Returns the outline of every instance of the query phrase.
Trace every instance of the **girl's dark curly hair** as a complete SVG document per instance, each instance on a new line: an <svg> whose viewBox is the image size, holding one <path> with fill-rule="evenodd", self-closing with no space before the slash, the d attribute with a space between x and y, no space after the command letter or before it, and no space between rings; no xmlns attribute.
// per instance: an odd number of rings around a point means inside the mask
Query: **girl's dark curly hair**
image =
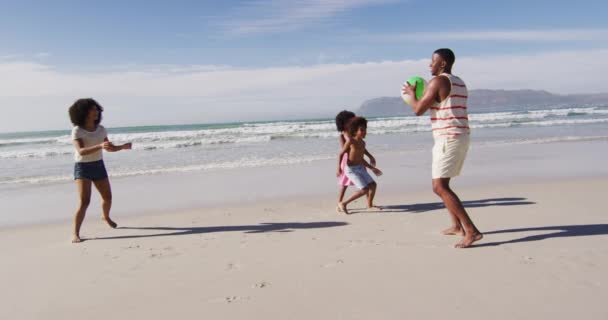
<svg viewBox="0 0 608 320"><path fill-rule="evenodd" d="M348 121L346 125L346 129L348 130L348 134L352 137L353 137L357 134L356 133L360 127L367 128L367 121L365 118L361 117L353 117Z"/></svg>
<svg viewBox="0 0 608 320"><path fill-rule="evenodd" d="M89 112L93 107L97 108L98 112L98 117L94 124L97 125L101 122L102 118L103 107L97 102L91 98L82 98L75 101L73 105L69 109L69 113L70 119L73 125L82 127L85 123L86 118Z"/></svg>
<svg viewBox="0 0 608 320"><path fill-rule="evenodd" d="M346 130L346 124L350 119L355 117L355 113L354 113L350 111L344 110L340 112L336 116L335 120L338 133Z"/></svg>

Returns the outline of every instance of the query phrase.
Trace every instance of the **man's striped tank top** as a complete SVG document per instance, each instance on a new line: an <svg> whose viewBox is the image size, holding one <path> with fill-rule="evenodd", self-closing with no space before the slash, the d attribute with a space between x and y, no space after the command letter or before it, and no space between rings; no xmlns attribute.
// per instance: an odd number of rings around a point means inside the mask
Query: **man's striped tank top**
<svg viewBox="0 0 608 320"><path fill-rule="evenodd" d="M465 83L458 77L450 74L443 73L439 76L447 77L451 83L451 88L449 96L439 104L431 107L431 119L433 135L434 138L449 136L457 136L470 133L468 121L467 103L468 93Z"/></svg>

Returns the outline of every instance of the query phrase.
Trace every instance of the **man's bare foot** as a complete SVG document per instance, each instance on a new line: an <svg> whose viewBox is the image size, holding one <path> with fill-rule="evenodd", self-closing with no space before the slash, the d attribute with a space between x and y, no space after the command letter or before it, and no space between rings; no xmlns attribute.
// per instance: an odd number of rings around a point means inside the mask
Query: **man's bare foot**
<svg viewBox="0 0 608 320"><path fill-rule="evenodd" d="M341 213L342 212L346 214L350 214L347 209L345 205L344 204L340 202L339 204L338 202L338 211L339 209Z"/></svg>
<svg viewBox="0 0 608 320"><path fill-rule="evenodd" d="M117 226L117 224L112 220L110 220L112 219L108 217L106 218L107 217L102 217L102 220L106 222L111 228L116 228Z"/></svg>
<svg viewBox="0 0 608 320"><path fill-rule="evenodd" d="M375 206L368 207L367 210L370 211L376 212L384 210L383 209L383 207L374 205Z"/></svg>
<svg viewBox="0 0 608 320"><path fill-rule="evenodd" d="M483 238L483 234L479 233L474 234L470 235L465 235L461 242L457 243L454 248L466 248L470 247L473 243Z"/></svg>
<svg viewBox="0 0 608 320"><path fill-rule="evenodd" d="M450 228L443 230L442 233L444 235L460 235L464 236L464 232L462 228L456 227L450 227Z"/></svg>
<svg viewBox="0 0 608 320"><path fill-rule="evenodd" d="M72 243L78 243L82 242L82 240L78 235L74 235L72 241Z"/></svg>

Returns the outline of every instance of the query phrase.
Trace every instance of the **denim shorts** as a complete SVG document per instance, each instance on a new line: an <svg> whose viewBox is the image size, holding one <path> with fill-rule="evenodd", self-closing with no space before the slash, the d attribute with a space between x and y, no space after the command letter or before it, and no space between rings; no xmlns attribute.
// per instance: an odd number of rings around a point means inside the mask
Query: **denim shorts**
<svg viewBox="0 0 608 320"><path fill-rule="evenodd" d="M345 166L345 173L349 180L353 182L357 188L361 190L365 188L370 184L374 182L373 178L371 176L367 171L363 165L357 165L353 166Z"/></svg>
<svg viewBox="0 0 608 320"><path fill-rule="evenodd" d="M76 162L74 168L74 179L85 179L94 181L98 180L102 180L108 177L108 176L103 160L99 160L92 162Z"/></svg>

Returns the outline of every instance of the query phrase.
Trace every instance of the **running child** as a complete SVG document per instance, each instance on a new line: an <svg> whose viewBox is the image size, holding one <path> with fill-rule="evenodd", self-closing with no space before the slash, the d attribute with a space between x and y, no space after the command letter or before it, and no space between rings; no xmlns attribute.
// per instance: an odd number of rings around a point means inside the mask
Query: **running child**
<svg viewBox="0 0 608 320"><path fill-rule="evenodd" d="M345 201L338 201L337 210L348 214L347 205L351 202L367 194L367 203L368 209L380 209L373 205L377 184L369 174L365 168L370 168L375 175L379 176L383 173L373 165L369 163L363 158L366 151L366 144L364 140L367 129L367 120L362 117L354 117L348 121L346 126L349 138L345 143L341 151L338 156L338 165L337 176L340 176L344 172L348 178L359 190ZM341 165L344 154L348 154L347 165L343 170Z"/></svg>
<svg viewBox="0 0 608 320"><path fill-rule="evenodd" d="M343 148L345 143L349 140L349 136L346 130L346 125L349 120L355 117L355 113L350 111L344 110L337 114L335 120L337 131L341 134L339 135L340 151ZM344 154L342 158L340 166L341 166L342 172L338 177L339 194L338 198L338 202L342 202L346 190L348 186L354 186L353 182L347 177L344 171L347 164L348 154ZM374 157L365 149L365 155L367 155L372 166L376 166L376 161Z"/></svg>

